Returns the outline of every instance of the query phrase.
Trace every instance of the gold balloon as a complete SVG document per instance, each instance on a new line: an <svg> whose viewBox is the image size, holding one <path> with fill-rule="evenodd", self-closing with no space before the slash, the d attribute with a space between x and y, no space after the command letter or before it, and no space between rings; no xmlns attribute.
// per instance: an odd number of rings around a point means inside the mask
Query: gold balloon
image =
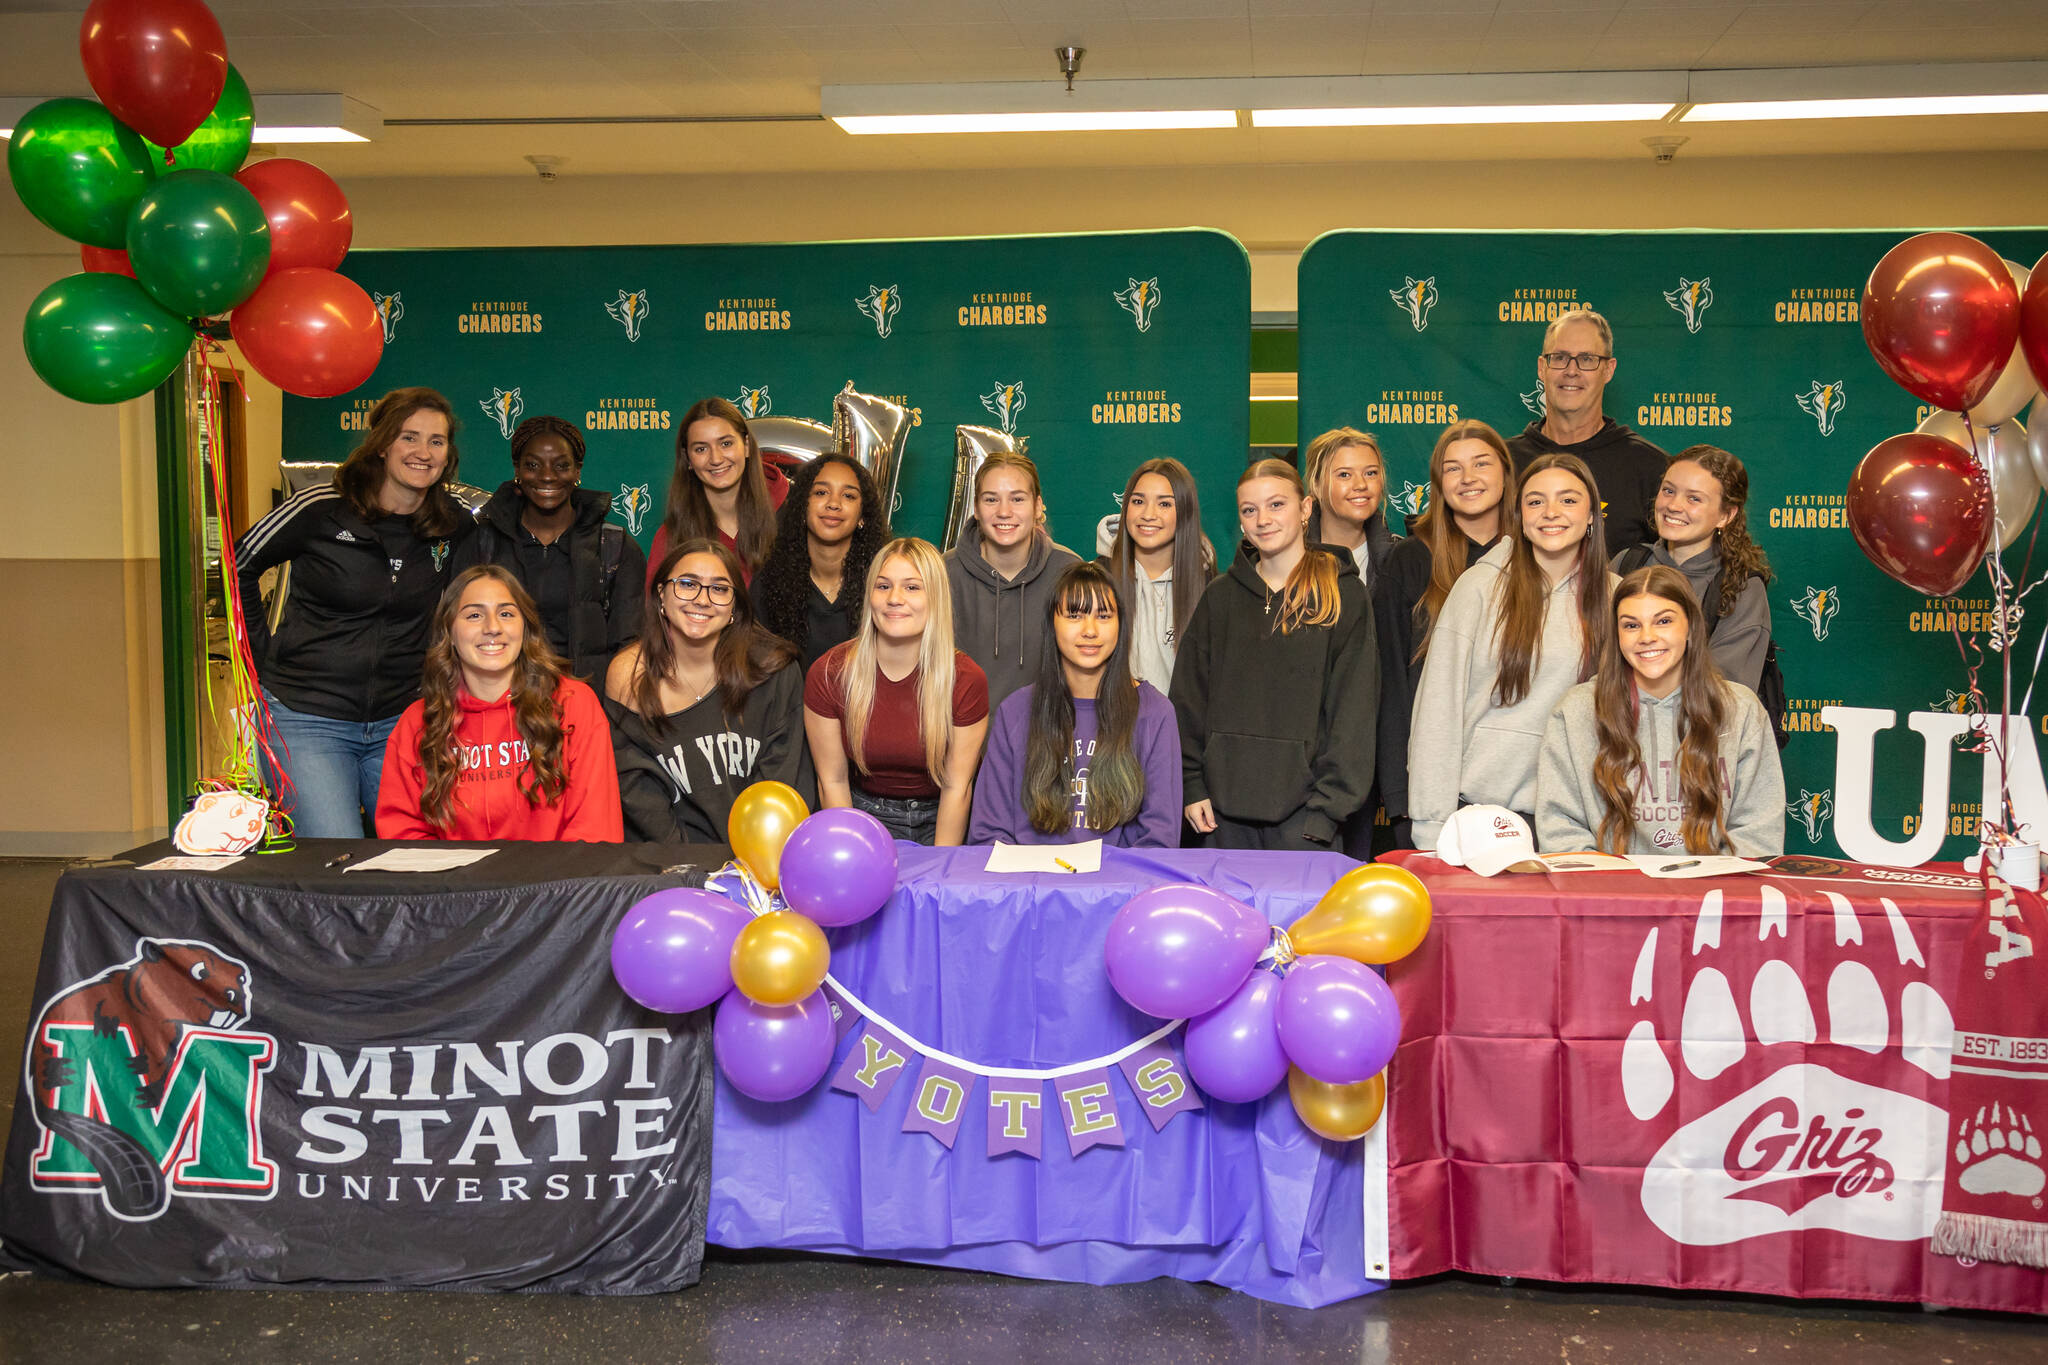
<svg viewBox="0 0 2048 1365"><path fill-rule="evenodd" d="M780 853L796 828L811 812L796 789L777 781L756 782L741 792L733 804L728 821L728 840L734 854L761 885L771 891L778 889Z"/></svg>
<svg viewBox="0 0 2048 1365"><path fill-rule="evenodd" d="M829 946L821 928L802 914L787 910L764 913L740 930L731 951L731 972L735 984L751 1001L768 1006L787 1006L808 998L821 984L829 968Z"/></svg>
<svg viewBox="0 0 2048 1365"><path fill-rule="evenodd" d="M1350 1141L1364 1136L1379 1120L1386 1101L1386 1082L1384 1072L1358 1083L1339 1085L1318 1081L1290 1064L1288 1078L1288 1088L1293 1107L1305 1126L1322 1137L1336 1141Z"/></svg>
<svg viewBox="0 0 2048 1365"><path fill-rule="evenodd" d="M1431 899L1422 882L1404 869L1384 864L1368 864L1344 874L1307 914L1286 929L1297 955L1321 954L1345 957L1366 964L1379 965L1396 961L1412 952L1424 939L1431 921Z"/></svg>

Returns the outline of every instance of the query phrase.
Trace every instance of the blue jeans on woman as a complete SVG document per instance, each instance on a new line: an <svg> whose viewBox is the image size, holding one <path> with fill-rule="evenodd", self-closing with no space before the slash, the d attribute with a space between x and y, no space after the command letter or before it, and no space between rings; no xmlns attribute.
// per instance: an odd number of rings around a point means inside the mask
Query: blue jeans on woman
<svg viewBox="0 0 2048 1365"><path fill-rule="evenodd" d="M293 789L291 813L295 834L309 838L360 838L374 818L386 744L400 717L368 722L339 720L291 710L265 690L264 695L274 729L272 743ZM265 777L282 796L278 777L267 756L264 761Z"/></svg>

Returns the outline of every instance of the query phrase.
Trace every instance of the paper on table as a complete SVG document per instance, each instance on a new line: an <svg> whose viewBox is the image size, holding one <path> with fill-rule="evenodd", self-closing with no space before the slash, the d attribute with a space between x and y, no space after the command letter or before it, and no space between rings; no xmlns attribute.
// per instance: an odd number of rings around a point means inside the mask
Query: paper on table
<svg viewBox="0 0 2048 1365"><path fill-rule="evenodd" d="M1541 863L1544 870L1552 872L1574 872L1632 870L1634 865L1628 859L1600 852L1574 852L1537 855L1534 861Z"/></svg>
<svg viewBox="0 0 2048 1365"><path fill-rule="evenodd" d="M237 854L220 855L170 855L141 866L135 870L218 870L243 860L243 855Z"/></svg>
<svg viewBox="0 0 2048 1365"><path fill-rule="evenodd" d="M1686 879L1730 875L1751 872L1767 872L1772 869L1766 863L1730 856L1711 856L1689 857L1679 854L1629 855L1629 861L1647 876L1663 879Z"/></svg>
<svg viewBox="0 0 2048 1365"><path fill-rule="evenodd" d="M394 848L363 861L352 863L343 869L345 874L369 870L400 872L439 872L467 866L491 855L496 849L452 848L426 846Z"/></svg>
<svg viewBox="0 0 2048 1365"><path fill-rule="evenodd" d="M992 848L984 870L993 873L1048 872L1057 873L1091 873L1100 871L1102 842L1098 839L1084 842L1058 845L1014 845L998 842Z"/></svg>

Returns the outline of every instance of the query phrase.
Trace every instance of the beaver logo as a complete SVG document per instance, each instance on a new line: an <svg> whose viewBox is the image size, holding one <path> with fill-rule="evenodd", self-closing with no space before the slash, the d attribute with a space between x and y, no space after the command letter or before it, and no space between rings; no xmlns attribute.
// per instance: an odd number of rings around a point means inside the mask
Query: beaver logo
<svg viewBox="0 0 2048 1365"><path fill-rule="evenodd" d="M259 1125L262 1079L277 1054L273 1036L242 1031L250 1016L250 974L245 964L200 941L142 938L132 958L62 991L44 1005L32 1029L25 1067L35 1121L44 1132L30 1164L31 1183L37 1191L98 1193L107 1210L122 1221L150 1221L166 1211L173 1193L204 1198L270 1199L276 1191L277 1166L263 1157Z"/></svg>

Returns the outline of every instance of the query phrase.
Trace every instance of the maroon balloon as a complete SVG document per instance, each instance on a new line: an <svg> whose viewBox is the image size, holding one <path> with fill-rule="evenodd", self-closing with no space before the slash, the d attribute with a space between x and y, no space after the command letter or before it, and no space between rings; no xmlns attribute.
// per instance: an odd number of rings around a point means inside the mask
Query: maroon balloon
<svg viewBox="0 0 2048 1365"><path fill-rule="evenodd" d="M348 201L335 181L315 166L296 159L280 158L259 162L240 171L233 177L254 195L270 223L271 240L270 275L297 268L337 269L348 249L353 235Z"/></svg>
<svg viewBox="0 0 2048 1365"><path fill-rule="evenodd" d="M358 387L370 377L380 360L383 344L382 323L368 294L358 284L329 270L299 268L271 276L231 316L231 333L252 367L286 392L305 397L334 397Z"/></svg>
<svg viewBox="0 0 2048 1365"><path fill-rule="evenodd" d="M136 278L136 274L125 250L112 248L103 248L81 243L80 253L84 271L124 275L130 278Z"/></svg>
<svg viewBox="0 0 2048 1365"><path fill-rule="evenodd" d="M1846 512L1855 540L1872 562L1893 578L1928 596L1950 596L1968 580L1988 550L1992 521L1990 480L1967 451L1945 439L1917 432L1890 437L1872 449L1859 464L1847 487Z"/></svg>
<svg viewBox="0 0 2048 1365"><path fill-rule="evenodd" d="M94 0L83 16L80 32L80 57L93 90L116 118L163 148L183 143L213 111L225 88L229 68L224 35L216 18L201 0Z"/></svg>
<svg viewBox="0 0 2048 1365"><path fill-rule="evenodd" d="M2020 342L2024 359L2037 380L2048 373L2048 255L2044 255L2035 265L2020 304Z"/></svg>
<svg viewBox="0 0 2048 1365"><path fill-rule="evenodd" d="M1989 393L2012 354L2020 329L2019 292L1997 252L1976 239L1958 233L1938 232L1915 235L1889 250L1873 270L1862 294L1861 319L1867 346L1886 373L1910 393L1937 407L1957 411L1973 407Z"/></svg>

